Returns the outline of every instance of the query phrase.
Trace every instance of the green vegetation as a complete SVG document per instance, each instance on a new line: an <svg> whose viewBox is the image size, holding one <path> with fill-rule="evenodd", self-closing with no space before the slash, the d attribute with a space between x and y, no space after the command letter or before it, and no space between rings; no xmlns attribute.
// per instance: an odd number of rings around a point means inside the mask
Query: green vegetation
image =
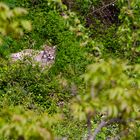
<svg viewBox="0 0 140 140"><path fill-rule="evenodd" d="M140 4L138 0L129 1L121 0L112 2L111 0L68 0L70 1L62 0L3 0L0 4L0 140L53 140L58 139L78 140L85 139L83 140L129 139L131 140L140 139L140 111L140 63L140 19L139 12ZM56 52L55 61L51 67L46 66L43 70L38 64L32 62L29 58L13 62L10 56L13 53L19 52L25 49L29 49L42 50L44 45L52 46L56 46Z"/></svg>

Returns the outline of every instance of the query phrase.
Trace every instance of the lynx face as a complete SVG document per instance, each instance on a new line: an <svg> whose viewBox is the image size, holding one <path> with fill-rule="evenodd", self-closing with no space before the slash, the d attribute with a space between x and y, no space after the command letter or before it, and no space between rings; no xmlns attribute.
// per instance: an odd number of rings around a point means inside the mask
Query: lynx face
<svg viewBox="0 0 140 140"><path fill-rule="evenodd" d="M44 51L42 57L43 61L45 58L46 61L50 61L55 59L56 51L56 47L55 46L53 47L45 46Z"/></svg>

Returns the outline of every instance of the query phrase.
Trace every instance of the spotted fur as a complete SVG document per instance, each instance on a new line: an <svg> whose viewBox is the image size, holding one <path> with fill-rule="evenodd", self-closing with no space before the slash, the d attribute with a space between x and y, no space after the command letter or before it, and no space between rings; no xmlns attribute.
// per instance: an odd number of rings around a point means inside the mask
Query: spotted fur
<svg viewBox="0 0 140 140"><path fill-rule="evenodd" d="M11 57L13 61L22 60L27 57L32 59L34 62L38 62L43 66L45 66L53 63L55 59L56 53L56 49L55 45L54 47L45 46L44 48L45 49L40 51L31 49L26 49L20 52L11 54L10 58Z"/></svg>

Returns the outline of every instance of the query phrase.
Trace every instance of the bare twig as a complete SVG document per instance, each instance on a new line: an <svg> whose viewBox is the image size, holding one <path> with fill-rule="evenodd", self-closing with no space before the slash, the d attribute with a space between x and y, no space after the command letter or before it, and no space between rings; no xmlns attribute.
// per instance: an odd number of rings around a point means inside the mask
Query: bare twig
<svg viewBox="0 0 140 140"><path fill-rule="evenodd" d="M89 140L92 134L91 129L91 118L90 113L87 117L87 122L88 134L87 140Z"/></svg>
<svg viewBox="0 0 140 140"><path fill-rule="evenodd" d="M93 136L90 136L92 137L88 140L95 140L95 139L97 135L101 130L101 129L107 125L107 122L103 120L102 120L98 126L95 130L93 134Z"/></svg>
<svg viewBox="0 0 140 140"><path fill-rule="evenodd" d="M97 135L101 130L102 128L108 125L110 125L114 123L126 124L126 121L123 120L119 118L114 118L107 121L103 120L99 123L99 124L97 128L95 130L92 136L91 134L88 140L95 140Z"/></svg>
<svg viewBox="0 0 140 140"><path fill-rule="evenodd" d="M91 97L94 98L95 96L94 86L92 84L91 86Z"/></svg>
<svg viewBox="0 0 140 140"><path fill-rule="evenodd" d="M101 7L97 9L92 11L90 14L92 14L96 12L100 11L106 8L111 5L116 3L117 1L118 0L114 0L114 1L109 3L109 4L104 5Z"/></svg>
<svg viewBox="0 0 140 140"><path fill-rule="evenodd" d="M131 9L131 5L130 0L126 0L128 1L128 8Z"/></svg>
<svg viewBox="0 0 140 140"><path fill-rule="evenodd" d="M120 118L113 118L107 121L106 118L100 122L96 129L95 130L92 136L92 133L88 138L88 140L95 140L97 135L101 130L103 127L110 125L114 123L123 124L124 125L128 123L129 122L133 122L138 120L139 121L140 121L140 117L138 116L137 118L133 119L131 118L127 120L124 120Z"/></svg>

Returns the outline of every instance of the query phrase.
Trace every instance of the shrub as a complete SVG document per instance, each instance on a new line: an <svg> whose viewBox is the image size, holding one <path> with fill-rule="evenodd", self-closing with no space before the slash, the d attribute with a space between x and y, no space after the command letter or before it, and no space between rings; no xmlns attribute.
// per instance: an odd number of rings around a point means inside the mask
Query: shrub
<svg viewBox="0 0 140 140"><path fill-rule="evenodd" d="M25 111L21 106L17 106L9 108L11 107L5 109L1 109L0 118L1 125L0 126L0 138L3 139L21 139L32 140L36 140L40 139L41 140L45 140L49 139L50 140L54 140L55 136L53 134L51 130L51 125L61 120L61 116L60 115L52 116L54 117L49 117L49 115L45 113L43 114L38 114L34 112L27 110L29 111Z"/></svg>
<svg viewBox="0 0 140 140"><path fill-rule="evenodd" d="M86 84L87 84L87 93L81 94L81 96L78 95L77 101L72 107L72 108L76 118L78 115L80 119L87 119L90 123L90 121L98 112L102 114L102 120L103 119L93 134L92 139L95 139L97 132L101 132L96 130L102 130L98 127L102 126L103 127L109 125L113 123L118 123L122 124L122 128L120 131L123 131L128 128L133 131L134 127L133 128L129 125L137 125L135 124L138 118L139 121L139 114L140 116L139 109L140 105L139 98L139 93L140 85L139 74L140 76L139 70L140 66L139 65L135 65L131 66L126 63L119 61L110 60L108 61L102 61L94 64L88 67L88 70L84 76ZM129 75L126 73L128 71ZM135 74L135 78L133 77ZM124 124L125 127L123 127ZM129 136L129 131L128 134Z"/></svg>
<svg viewBox="0 0 140 140"><path fill-rule="evenodd" d="M40 106L46 109L51 113L55 112L57 107L57 102L58 104L60 100L65 100L69 95L70 97L68 89L63 89L56 78L54 77L49 77L48 73L47 71L41 72L41 70L38 66L34 67L33 67L30 65L25 64L21 62L17 62L19 63L13 64L11 66L4 64L3 65L0 69L0 86L1 96L5 96L9 102L14 105L18 105L26 103L25 101L25 97L29 98L32 100L28 103L28 99L27 101L27 105L28 104L32 103L38 106Z"/></svg>

